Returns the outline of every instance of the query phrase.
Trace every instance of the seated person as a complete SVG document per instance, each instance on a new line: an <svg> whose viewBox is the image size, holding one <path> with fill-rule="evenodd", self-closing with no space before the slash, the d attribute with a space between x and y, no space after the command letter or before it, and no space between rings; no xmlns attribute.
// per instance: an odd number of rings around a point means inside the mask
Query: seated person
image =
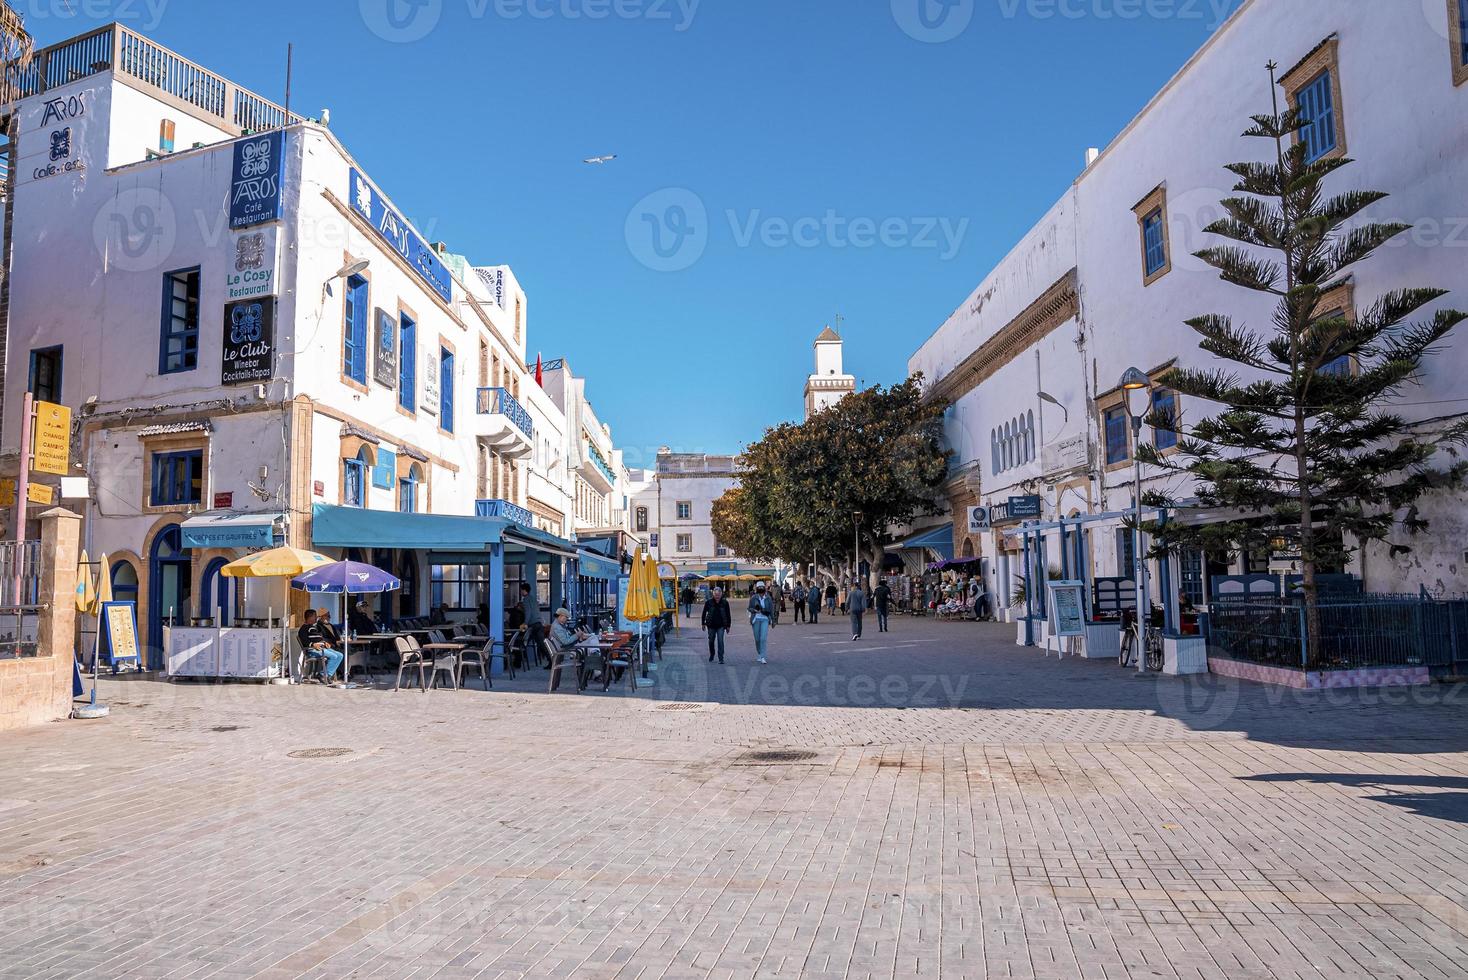
<svg viewBox="0 0 1468 980"><path fill-rule="evenodd" d="M570 649L590 638L591 634L570 625L570 612L563 607L556 610L554 620L551 629L551 637L563 650Z"/></svg>
<svg viewBox="0 0 1468 980"><path fill-rule="evenodd" d="M359 636L373 636L377 631L376 625L371 616L366 602L358 602L349 615L348 625L352 633Z"/></svg>
<svg viewBox="0 0 1468 980"><path fill-rule="evenodd" d="M321 632L317 620L317 611L309 608L303 613L303 623L298 632L298 637L303 653L307 656L319 656L324 659L323 682L330 683L344 659L344 655L333 649Z"/></svg>
<svg viewBox="0 0 1468 980"><path fill-rule="evenodd" d="M322 636L332 648L338 648L342 647L342 635L335 625L331 621L331 612L325 608L319 608L317 612L317 627Z"/></svg>

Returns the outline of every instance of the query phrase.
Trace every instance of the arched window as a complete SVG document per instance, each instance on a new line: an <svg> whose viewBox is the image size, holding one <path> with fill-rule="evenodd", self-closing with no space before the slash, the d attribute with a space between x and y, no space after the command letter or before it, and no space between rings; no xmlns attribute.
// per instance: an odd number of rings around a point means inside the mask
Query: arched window
<svg viewBox="0 0 1468 980"><path fill-rule="evenodd" d="M110 571L113 596L115 601L124 602L137 602L139 593L139 578L137 568L128 560L117 560L112 563Z"/></svg>
<svg viewBox="0 0 1468 980"><path fill-rule="evenodd" d="M367 449L363 447L354 458L343 459L343 505L351 507L366 507L367 501L368 471L371 465L371 459Z"/></svg>
<svg viewBox="0 0 1468 980"><path fill-rule="evenodd" d="M414 463L409 469L407 474L399 480L398 493L398 510L403 513L415 513L418 509L418 487L422 479L422 470L418 463Z"/></svg>
<svg viewBox="0 0 1468 980"><path fill-rule="evenodd" d="M1026 424L1027 428L1028 453L1027 460L1032 461L1036 458L1037 452L1034 411L1030 410L1027 414Z"/></svg>
<svg viewBox="0 0 1468 980"><path fill-rule="evenodd" d="M641 506L636 508L635 525L636 532L647 532L649 529L649 517L648 508Z"/></svg>
<svg viewBox="0 0 1468 980"><path fill-rule="evenodd" d="M1002 470L999 442L999 438L997 429L991 429L991 441L992 471L994 475L998 475Z"/></svg>
<svg viewBox="0 0 1468 980"><path fill-rule="evenodd" d="M1013 464L1013 454L1012 456L1013 442L1011 424L1007 421L1004 426L1003 442L1002 451L1003 455L1004 467L1007 471Z"/></svg>
<svg viewBox="0 0 1468 980"><path fill-rule="evenodd" d="M206 568L202 581L202 588L199 612L202 617L215 617L217 611L219 618L218 626L231 626L233 611L231 580L220 573L229 560L222 558L214 558Z"/></svg>

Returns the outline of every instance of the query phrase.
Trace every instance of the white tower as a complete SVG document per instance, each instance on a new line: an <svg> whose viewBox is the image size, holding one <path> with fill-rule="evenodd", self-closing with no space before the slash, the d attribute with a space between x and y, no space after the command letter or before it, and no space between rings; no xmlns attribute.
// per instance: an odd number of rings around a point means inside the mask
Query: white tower
<svg viewBox="0 0 1468 980"><path fill-rule="evenodd" d="M807 418L835 404L856 390L856 378L843 372L843 339L828 325L816 339L814 345L815 372L809 376L805 389L805 410Z"/></svg>

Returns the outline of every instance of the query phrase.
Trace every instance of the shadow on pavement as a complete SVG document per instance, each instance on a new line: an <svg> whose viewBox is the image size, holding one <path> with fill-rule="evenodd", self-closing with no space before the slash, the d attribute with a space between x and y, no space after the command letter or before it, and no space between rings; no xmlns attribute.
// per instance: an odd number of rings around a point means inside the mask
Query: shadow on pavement
<svg viewBox="0 0 1468 980"><path fill-rule="evenodd" d="M1276 783L1318 783L1383 790L1382 794L1364 797L1370 800L1400 807L1414 814L1468 825L1468 777L1428 776L1398 776L1379 774L1283 773L1240 777L1245 781ZM1444 792L1402 792L1392 789L1393 786L1408 786L1415 790L1438 789Z"/></svg>

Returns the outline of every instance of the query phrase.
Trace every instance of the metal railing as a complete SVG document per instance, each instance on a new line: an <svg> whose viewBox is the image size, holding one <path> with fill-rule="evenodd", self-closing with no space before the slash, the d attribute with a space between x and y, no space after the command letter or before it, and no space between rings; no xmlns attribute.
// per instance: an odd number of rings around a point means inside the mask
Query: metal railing
<svg viewBox="0 0 1468 980"><path fill-rule="evenodd" d="M534 515L527 509L511 502L500 499L481 499L476 502L476 515L480 517L488 517L503 518L525 527L534 528Z"/></svg>
<svg viewBox="0 0 1468 980"><path fill-rule="evenodd" d="M1320 623L1319 647L1312 657L1306 645L1306 608L1302 598L1226 599L1213 602L1209 608L1209 647L1220 655L1253 663L1315 671L1346 670L1379 667L1424 666L1440 671L1468 662L1468 598L1366 595L1347 599L1328 599L1318 604Z"/></svg>
<svg viewBox="0 0 1468 980"><path fill-rule="evenodd" d="M534 429L533 422L528 412L506 388L478 388L477 397L477 413L481 415L504 415L529 438L534 439Z"/></svg>
<svg viewBox="0 0 1468 980"><path fill-rule="evenodd" d="M274 104L121 25L115 23L35 52L29 68L16 72L20 98L37 95L60 86L114 69L217 120L222 128L253 132L279 128L302 119Z"/></svg>
<svg viewBox="0 0 1468 980"><path fill-rule="evenodd" d="M616 476L595 445L588 442L588 454L591 461L595 467L610 484L616 485Z"/></svg>
<svg viewBox="0 0 1468 980"><path fill-rule="evenodd" d="M38 652L36 633L40 609L40 591L42 567L40 542L35 539L21 542L0 542L0 659L37 656Z"/></svg>

